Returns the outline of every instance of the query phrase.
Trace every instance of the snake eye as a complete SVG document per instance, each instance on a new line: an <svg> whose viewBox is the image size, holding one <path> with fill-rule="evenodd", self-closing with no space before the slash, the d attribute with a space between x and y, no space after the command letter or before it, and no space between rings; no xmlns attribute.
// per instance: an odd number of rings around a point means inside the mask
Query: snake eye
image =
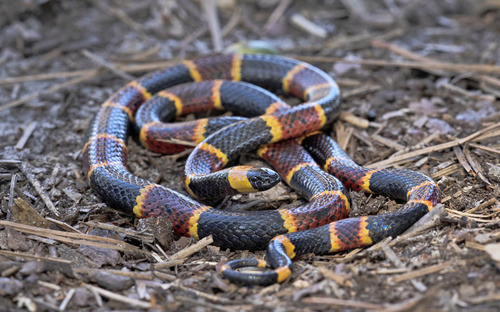
<svg viewBox="0 0 500 312"><path fill-rule="evenodd" d="M276 185L280 180L280 176L274 171L270 169L266 168L253 168L247 172L247 177L251 185L257 190L262 191L267 190Z"/></svg>

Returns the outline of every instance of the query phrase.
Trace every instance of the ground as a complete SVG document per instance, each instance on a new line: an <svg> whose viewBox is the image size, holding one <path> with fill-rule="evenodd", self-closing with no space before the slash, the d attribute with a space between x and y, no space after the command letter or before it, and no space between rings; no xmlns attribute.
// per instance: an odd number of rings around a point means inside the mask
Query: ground
<svg viewBox="0 0 500 312"><path fill-rule="evenodd" d="M380 1L261 1L233 0L201 3L197 1L89 1L25 0L0 3L0 139L0 295L1 310L155 310L256 310L275 311L344 310L498 311L500 302L500 231L499 227L500 137L500 48L499 1L422 1L402 0ZM167 219L138 220L108 208L88 187L81 168L80 153L91 118L110 94L133 78L179 60L219 52L235 43L249 44L250 40L261 40L251 45L307 61L328 72L337 80L343 92L342 113L338 121L326 129L361 166L409 168L431 176L441 188L441 203L423 222L399 238L388 240L366 249L325 256L308 255L295 260L293 276L283 283L264 287L237 286L220 277L216 269L226 260L250 257L264 258L264 252L233 251L204 244L195 246L192 254L186 249L196 241L175 238L173 244ZM184 193L182 175L186 156L160 156L143 150L131 139L129 143L129 169L135 174ZM227 210L276 208L301 201L291 189L282 185L262 195L235 196L220 206ZM400 203L382 197L353 193L352 216L382 213L396 209ZM239 162L264 164L253 154L241 155Z"/></svg>

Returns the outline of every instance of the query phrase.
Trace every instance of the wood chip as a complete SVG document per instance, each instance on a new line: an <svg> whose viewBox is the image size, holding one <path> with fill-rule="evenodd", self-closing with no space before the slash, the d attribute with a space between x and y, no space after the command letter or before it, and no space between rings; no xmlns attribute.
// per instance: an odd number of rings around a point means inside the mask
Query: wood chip
<svg viewBox="0 0 500 312"><path fill-rule="evenodd" d="M124 304L135 307L140 308L149 309L154 307L148 302L140 300L135 299L128 296L123 296L101 288L87 284L84 284L84 286L93 292L94 292L100 295L109 299L124 303Z"/></svg>
<svg viewBox="0 0 500 312"><path fill-rule="evenodd" d="M213 243L213 239L211 235L204 238L203 238L194 244L183 249L170 257L170 260L177 260L184 259L195 253L205 247Z"/></svg>
<svg viewBox="0 0 500 312"><path fill-rule="evenodd" d="M440 271L447 268L452 265L453 261L448 261L443 263L435 265L418 270L413 271L408 273L392 277L388 281L392 283L397 283L411 279L420 277Z"/></svg>

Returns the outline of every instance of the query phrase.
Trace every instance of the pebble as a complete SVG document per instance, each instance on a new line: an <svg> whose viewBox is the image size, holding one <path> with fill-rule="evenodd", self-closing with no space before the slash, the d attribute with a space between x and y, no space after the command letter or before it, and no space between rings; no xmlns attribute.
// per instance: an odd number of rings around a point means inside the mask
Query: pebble
<svg viewBox="0 0 500 312"><path fill-rule="evenodd" d="M101 287L111 291L119 291L127 289L134 285L134 280L130 277L118 275L106 272L100 271L92 275L92 279Z"/></svg>

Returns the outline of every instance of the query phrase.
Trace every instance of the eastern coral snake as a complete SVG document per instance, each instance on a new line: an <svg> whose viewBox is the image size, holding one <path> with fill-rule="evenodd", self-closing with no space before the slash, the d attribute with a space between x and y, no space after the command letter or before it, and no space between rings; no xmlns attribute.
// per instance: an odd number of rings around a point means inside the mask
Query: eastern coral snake
<svg viewBox="0 0 500 312"><path fill-rule="evenodd" d="M267 261L252 259L230 261L221 267L222 275L233 281L251 284L266 284L285 281L292 272L291 258L308 253L322 254L370 245L388 236L397 236L425 214L439 201L439 187L425 175L410 170L366 169L355 164L332 139L318 131L335 118L340 106L340 91L334 80L324 72L308 64L282 57L267 55L221 55L204 57L152 73L128 84L111 96L100 108L89 128L83 152L83 162L89 185L111 207L141 217L168 215L177 235L201 238L212 235L216 245L236 249L267 249ZM271 169L243 166L222 169L243 152L254 150L275 168L283 180L309 201L296 208L265 211L229 212L215 209L187 196L133 175L126 170L127 154L126 143L132 121L142 144L156 152L178 153L187 147L174 143L160 144L165 138L199 143L187 160L185 171L185 186L191 196L201 201L212 200L234 194L268 189L279 182L280 177ZM382 215L348 218L350 203L345 187L388 196L406 201L405 205L393 212ZM207 109L228 109L252 118L230 117L223 119L203 119L180 124L161 124L162 119ZM306 101L301 105L290 107L273 94L259 87L292 95ZM235 270L243 266L272 267L266 272L249 274Z"/></svg>

